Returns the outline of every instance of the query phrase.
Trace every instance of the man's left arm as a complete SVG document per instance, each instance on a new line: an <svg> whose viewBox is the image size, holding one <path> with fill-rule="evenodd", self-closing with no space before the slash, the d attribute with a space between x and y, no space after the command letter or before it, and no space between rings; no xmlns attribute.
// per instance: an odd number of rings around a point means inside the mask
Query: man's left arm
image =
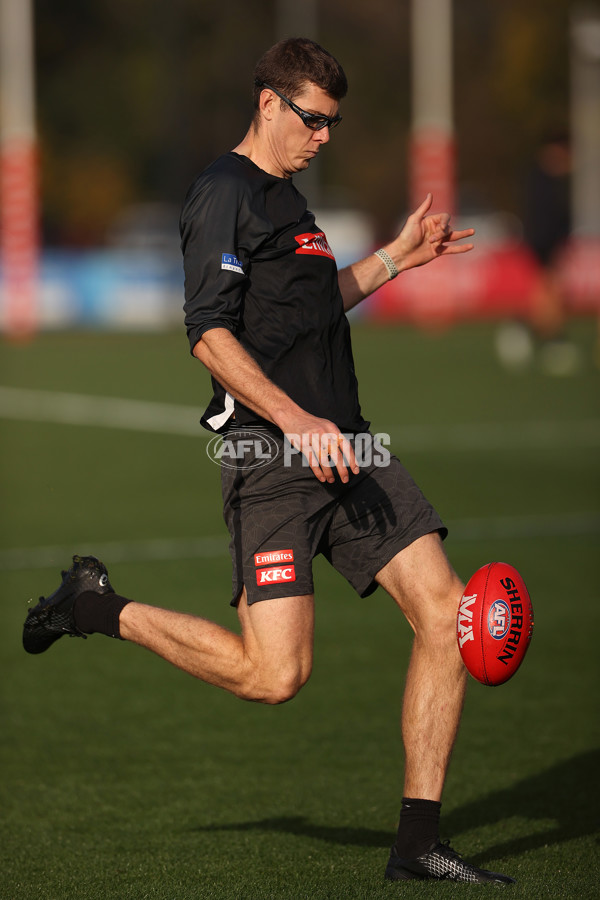
<svg viewBox="0 0 600 900"><path fill-rule="evenodd" d="M423 265L439 257L471 251L474 245L470 243L455 243L474 235L474 229L455 231L450 227L450 216L446 213L426 215L433 201L432 195L428 194L424 202L407 220L400 234L382 249L384 260L379 255L373 254L339 271L338 275L345 311L349 310L379 288L392 277L408 269Z"/></svg>

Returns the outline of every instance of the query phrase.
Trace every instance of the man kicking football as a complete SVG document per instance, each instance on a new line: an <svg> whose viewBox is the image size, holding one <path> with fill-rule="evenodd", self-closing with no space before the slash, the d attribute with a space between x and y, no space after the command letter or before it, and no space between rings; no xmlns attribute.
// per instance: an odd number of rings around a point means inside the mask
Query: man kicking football
<svg viewBox="0 0 600 900"><path fill-rule="evenodd" d="M463 705L466 675L455 638L456 611L464 587L447 560L442 543L447 532L441 520L397 458L357 463L356 449L370 433L359 404L346 311L404 270L471 249L472 230L452 231L447 214L427 215L433 202L430 194L410 217L399 235L383 249L339 272L326 237L291 180L325 147L341 118L338 107L348 88L341 65L322 47L304 38L276 43L259 61L254 72L254 116L244 140L202 172L189 190L180 220L185 277L185 320L192 353L211 373L214 393L201 421L241 448L236 467L222 466L224 514L231 536L233 572L232 604L237 608L241 635L204 619L132 601L115 594L104 565L93 557L75 557L59 588L27 614L22 642L29 653L41 653L63 634L83 636L98 632L142 645L192 675L247 700L275 704L290 700L308 680L312 667L314 616L313 558L321 552L364 598L381 586L393 597L415 632L401 715L405 756L404 790L398 830L385 873L387 879L449 879L457 881L510 883L513 879L470 865L438 838L441 795ZM269 464L257 466L248 432L264 434L275 449Z"/></svg>

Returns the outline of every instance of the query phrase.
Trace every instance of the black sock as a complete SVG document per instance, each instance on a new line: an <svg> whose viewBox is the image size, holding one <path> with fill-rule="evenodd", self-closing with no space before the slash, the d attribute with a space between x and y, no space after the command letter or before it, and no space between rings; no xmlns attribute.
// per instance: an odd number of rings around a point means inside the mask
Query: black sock
<svg viewBox="0 0 600 900"><path fill-rule="evenodd" d="M441 802L415 798L402 798L402 805L397 838L395 846L398 856L407 859L413 859L427 852L439 839L439 825Z"/></svg>
<svg viewBox="0 0 600 900"><path fill-rule="evenodd" d="M82 632L88 634L101 633L114 638L121 639L119 624L119 617L123 608L131 601L114 593L99 594L92 591L87 591L79 595L74 602L73 613L76 627Z"/></svg>

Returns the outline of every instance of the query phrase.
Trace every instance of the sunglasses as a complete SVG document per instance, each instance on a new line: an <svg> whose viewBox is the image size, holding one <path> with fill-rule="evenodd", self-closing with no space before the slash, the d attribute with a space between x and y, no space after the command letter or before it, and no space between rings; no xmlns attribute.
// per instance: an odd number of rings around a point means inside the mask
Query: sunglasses
<svg viewBox="0 0 600 900"><path fill-rule="evenodd" d="M304 110L272 86L262 81L255 81L257 87L263 87L272 91L282 100L300 117L305 125L310 129L314 131L319 131L326 127L331 129L337 127L342 118L339 114L334 117L329 117L323 114L310 113Z"/></svg>

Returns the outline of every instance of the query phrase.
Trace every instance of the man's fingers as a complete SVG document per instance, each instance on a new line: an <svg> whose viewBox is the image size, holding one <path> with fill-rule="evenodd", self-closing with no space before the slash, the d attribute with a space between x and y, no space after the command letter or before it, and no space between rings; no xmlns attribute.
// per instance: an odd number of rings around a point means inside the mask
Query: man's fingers
<svg viewBox="0 0 600 900"><path fill-rule="evenodd" d="M348 479L348 472L345 464L342 443L344 439L342 434L326 434L321 436L320 457L321 468L326 475L328 481L333 482L334 478L332 469L335 467L342 481L347 483Z"/></svg>
<svg viewBox="0 0 600 900"><path fill-rule="evenodd" d="M337 474L343 483L349 482L350 472L358 474L360 470L351 442L347 437L337 430L336 424L322 420L324 424L317 430L310 430L295 432L286 432L286 438L292 446L304 456L305 462L320 482L334 483Z"/></svg>
<svg viewBox="0 0 600 900"><path fill-rule="evenodd" d="M428 193L425 199L422 203L412 214L409 218L413 218L422 219L430 208L433 201L433 197L431 193Z"/></svg>
<svg viewBox="0 0 600 900"><path fill-rule="evenodd" d="M303 448L302 452L305 456L312 471L320 482L333 481L333 475L331 472L331 477L328 479L320 464L319 456L311 446Z"/></svg>
<svg viewBox="0 0 600 900"><path fill-rule="evenodd" d="M324 476L325 480L329 483L334 483L335 479L333 472L329 464L325 462L323 458L321 458L320 463L320 468Z"/></svg>
<svg viewBox="0 0 600 900"><path fill-rule="evenodd" d="M467 252L474 249L474 244L462 244L460 245L442 246L441 251L440 250L441 255L446 255L462 253Z"/></svg>
<svg viewBox="0 0 600 900"><path fill-rule="evenodd" d="M446 230L439 230L430 236L430 243L449 242L453 242L472 236L475 232L473 228L459 231L450 231L448 227Z"/></svg>
<svg viewBox="0 0 600 900"><path fill-rule="evenodd" d="M335 479L334 470L336 470L342 482L347 483L349 479L348 467L356 475L360 470L350 441L342 434L338 432L320 433L304 434L301 443L301 449L312 471L321 482L333 483Z"/></svg>
<svg viewBox="0 0 600 900"><path fill-rule="evenodd" d="M448 240L455 241L461 240L468 237L472 236L476 231L472 228L459 231L452 231L449 236Z"/></svg>
<svg viewBox="0 0 600 900"><path fill-rule="evenodd" d="M353 473L356 474L359 472L359 467L354 452L353 448L349 440L344 435L340 434L338 437L338 442L344 457Z"/></svg>
<svg viewBox="0 0 600 900"><path fill-rule="evenodd" d="M328 435L311 434L311 438L310 451L311 455L309 459L312 471L316 474L319 480L333 483L335 479L332 469L332 462L334 466L337 461L335 457L335 450L331 451L329 445Z"/></svg>

